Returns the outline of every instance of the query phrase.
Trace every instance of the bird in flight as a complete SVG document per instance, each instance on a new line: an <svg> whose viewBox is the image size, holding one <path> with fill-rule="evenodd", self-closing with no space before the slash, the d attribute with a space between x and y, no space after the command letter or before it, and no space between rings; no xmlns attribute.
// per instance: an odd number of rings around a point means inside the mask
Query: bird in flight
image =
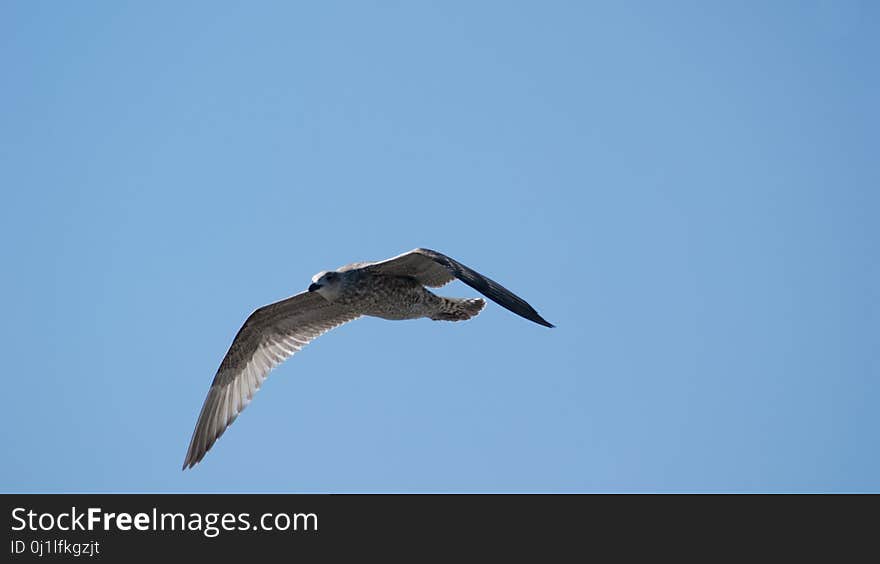
<svg viewBox="0 0 880 564"><path fill-rule="evenodd" d="M554 327L526 302L499 284L446 255L427 249L419 248L383 261L353 263L332 271L322 271L315 275L307 291L255 310L247 319L236 335L214 378L198 418L183 465L184 470L196 465L247 405L273 368L297 352L314 339L332 329L362 316L371 316L391 320L426 318L434 320L457 321L469 319L477 315L486 304L482 299L439 297L426 288L441 287L457 278L508 310L545 327Z"/></svg>

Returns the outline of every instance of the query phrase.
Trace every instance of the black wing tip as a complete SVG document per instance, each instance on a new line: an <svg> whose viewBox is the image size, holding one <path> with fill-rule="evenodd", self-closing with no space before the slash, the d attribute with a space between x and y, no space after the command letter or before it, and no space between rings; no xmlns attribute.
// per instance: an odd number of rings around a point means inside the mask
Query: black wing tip
<svg viewBox="0 0 880 564"><path fill-rule="evenodd" d="M193 459L189 456L187 456L185 460L181 469L183 471L185 471L192 468L197 464L198 464L199 460L195 460Z"/></svg>
<svg viewBox="0 0 880 564"><path fill-rule="evenodd" d="M181 470L185 471L193 468L201 462L204 457L205 452L202 455L197 457L188 455L182 466Z"/></svg>
<svg viewBox="0 0 880 564"><path fill-rule="evenodd" d="M202 461L210 448L203 450L200 452L191 445L186 454L181 470L185 471L194 467Z"/></svg>

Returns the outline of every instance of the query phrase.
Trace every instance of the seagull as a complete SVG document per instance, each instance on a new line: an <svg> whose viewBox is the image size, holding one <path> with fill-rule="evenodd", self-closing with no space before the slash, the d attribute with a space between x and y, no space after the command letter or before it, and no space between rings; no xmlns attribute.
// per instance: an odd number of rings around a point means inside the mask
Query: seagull
<svg viewBox="0 0 880 564"><path fill-rule="evenodd" d="M506 309L540 325L550 328L554 327L526 302L499 284L446 255L428 249L418 248L383 261L352 263L332 271L322 271L315 275L307 291L257 309L247 319L236 335L215 376L201 410L184 460L183 471L196 465L249 403L272 369L321 335L336 327L363 316L394 320L425 318L447 321L467 320L477 315L486 306L483 299L441 297L426 289L443 286L457 278Z"/></svg>

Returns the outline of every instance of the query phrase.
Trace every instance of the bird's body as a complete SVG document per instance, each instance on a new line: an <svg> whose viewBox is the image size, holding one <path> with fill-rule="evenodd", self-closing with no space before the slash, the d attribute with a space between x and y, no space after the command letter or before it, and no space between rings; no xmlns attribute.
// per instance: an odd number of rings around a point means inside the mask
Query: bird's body
<svg viewBox="0 0 880 564"><path fill-rule="evenodd" d="M353 313L390 320L403 320L423 318L442 320L455 320L466 319L476 314L486 304L482 299L464 300L437 296L412 277L380 274L359 269L341 272L337 271L340 277L339 289L335 291L320 289L315 290L339 305L349 308ZM473 304L479 304L479 308L473 313Z"/></svg>
<svg viewBox="0 0 880 564"><path fill-rule="evenodd" d="M451 298L437 296L427 287L438 287L458 278L502 306L525 318L547 327L554 327L522 299L500 285L445 255L426 249L416 249L387 260L373 263L353 263L332 271L324 271L315 275L308 291L258 309L248 317L233 341L216 374L203 406L187 452L183 469L196 465L249 402L272 368L294 354L316 337L337 326L362 316L371 316L389 320L426 319L456 321L468 319L478 314L486 304L483 299Z"/></svg>

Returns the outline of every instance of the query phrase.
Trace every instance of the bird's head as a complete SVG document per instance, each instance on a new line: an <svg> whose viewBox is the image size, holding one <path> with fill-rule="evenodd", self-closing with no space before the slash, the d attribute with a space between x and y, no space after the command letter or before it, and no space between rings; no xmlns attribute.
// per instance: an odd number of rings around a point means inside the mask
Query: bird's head
<svg viewBox="0 0 880 564"><path fill-rule="evenodd" d="M343 274L335 271L322 271L312 277L312 283L308 288L308 292L316 292L329 301L334 301L339 294L342 288L343 278Z"/></svg>

